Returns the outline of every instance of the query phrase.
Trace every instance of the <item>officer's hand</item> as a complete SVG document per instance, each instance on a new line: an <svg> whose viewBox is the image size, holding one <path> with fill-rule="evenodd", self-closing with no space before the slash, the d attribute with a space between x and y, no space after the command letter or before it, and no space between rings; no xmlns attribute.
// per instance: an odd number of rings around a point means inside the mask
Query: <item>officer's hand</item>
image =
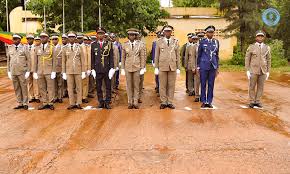
<svg viewBox="0 0 290 174"><path fill-rule="evenodd" d="M246 74L247 74L247 78L250 79L251 75L250 71L247 71Z"/></svg>
<svg viewBox="0 0 290 174"><path fill-rule="evenodd" d="M156 75L160 74L159 73L159 69L157 68L155 68L154 73Z"/></svg>
<svg viewBox="0 0 290 174"><path fill-rule="evenodd" d="M91 70L87 70L87 75L89 76L91 74Z"/></svg>
<svg viewBox="0 0 290 174"><path fill-rule="evenodd" d="M63 73L62 76L63 79L66 80L67 80L67 76L66 73Z"/></svg>
<svg viewBox="0 0 290 174"><path fill-rule="evenodd" d="M180 70L178 68L176 71L177 75L180 75Z"/></svg>
<svg viewBox="0 0 290 174"><path fill-rule="evenodd" d="M216 71L216 78L218 76L219 72L218 68Z"/></svg>
<svg viewBox="0 0 290 174"><path fill-rule="evenodd" d="M119 64L120 68L122 64L120 61Z"/></svg>
<svg viewBox="0 0 290 174"><path fill-rule="evenodd" d="M144 73L146 73L147 72L146 65L144 68Z"/></svg>
<svg viewBox="0 0 290 174"><path fill-rule="evenodd" d="M34 79L38 79L38 74L37 73L33 73L33 77Z"/></svg>
<svg viewBox="0 0 290 174"><path fill-rule="evenodd" d="M270 73L268 71L266 74L266 80L270 79L269 78Z"/></svg>
<svg viewBox="0 0 290 174"><path fill-rule="evenodd" d="M141 69L140 71L140 75L144 75L145 71L144 73L144 69Z"/></svg>
<svg viewBox="0 0 290 174"><path fill-rule="evenodd" d="M125 76L125 70L123 69L121 69L121 75L124 76Z"/></svg>
<svg viewBox="0 0 290 174"><path fill-rule="evenodd" d="M96 71L93 69L91 72L93 77L94 77L95 80L96 76Z"/></svg>
<svg viewBox="0 0 290 174"><path fill-rule="evenodd" d="M8 72L8 77L11 81L12 80L12 76L11 72Z"/></svg>
<svg viewBox="0 0 290 174"><path fill-rule="evenodd" d="M83 79L87 78L86 77L86 73L84 72L82 72L81 77Z"/></svg>
<svg viewBox="0 0 290 174"><path fill-rule="evenodd" d="M112 78L115 72L115 69L111 68L109 71L108 77L110 78L108 79L112 79Z"/></svg>
<svg viewBox="0 0 290 174"><path fill-rule="evenodd" d="M25 75L25 79L29 79L28 78L30 74L30 72L26 72Z"/></svg>
<svg viewBox="0 0 290 174"><path fill-rule="evenodd" d="M56 72L52 72L51 75L51 79L55 79L56 77Z"/></svg>
<svg viewBox="0 0 290 174"><path fill-rule="evenodd" d="M152 59L152 65L155 69L155 64Z"/></svg>
<svg viewBox="0 0 290 174"><path fill-rule="evenodd" d="M119 71L119 67L116 67L116 71Z"/></svg>
<svg viewBox="0 0 290 174"><path fill-rule="evenodd" d="M192 71L194 75L197 73L196 69L193 69Z"/></svg>

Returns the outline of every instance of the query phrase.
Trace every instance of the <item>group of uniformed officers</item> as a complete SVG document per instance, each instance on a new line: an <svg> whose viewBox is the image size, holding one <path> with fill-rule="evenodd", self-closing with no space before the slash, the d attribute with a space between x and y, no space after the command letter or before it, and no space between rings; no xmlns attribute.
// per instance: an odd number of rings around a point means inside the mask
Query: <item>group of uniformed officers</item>
<svg viewBox="0 0 290 174"><path fill-rule="evenodd" d="M60 43L58 34L54 34L50 37L48 33L43 30L37 38L32 34L27 34L27 45L21 45L22 36L18 34L13 34L13 44L8 47L7 58L7 65L8 77L12 80L18 104L14 109L28 109L28 102L41 103L38 110L49 109L54 110L54 103L62 103L65 97L69 97L69 105L66 109L82 109L81 103L88 103L88 98L94 98L94 91L97 90L98 108L111 109L112 92L118 90L119 80L119 75L124 75L126 79L126 88L128 99L128 109L139 109L139 103L142 103L141 97L147 58L145 43L140 40L141 36L138 29L133 28L127 29L128 41L121 45L116 34L106 32L105 28L100 27L96 28L96 36L88 36L81 33L70 32L62 35L62 45ZM152 43L152 63L154 70L157 96L161 99L160 109L170 108L174 109L174 96L176 76L180 74L181 64L186 70L186 91L189 96L194 96L194 101L202 103L201 108L212 108L214 82L218 73L219 63L219 41L214 38L215 26L209 26L202 32L187 34L188 42L179 49L179 41L172 36L173 26L167 25L157 33L158 39ZM246 63L247 75L250 80L250 107L262 107L260 101L263 91L264 80L268 79L271 61L270 48L263 43L265 35L261 30L256 33L256 44L250 46L246 55Z"/></svg>

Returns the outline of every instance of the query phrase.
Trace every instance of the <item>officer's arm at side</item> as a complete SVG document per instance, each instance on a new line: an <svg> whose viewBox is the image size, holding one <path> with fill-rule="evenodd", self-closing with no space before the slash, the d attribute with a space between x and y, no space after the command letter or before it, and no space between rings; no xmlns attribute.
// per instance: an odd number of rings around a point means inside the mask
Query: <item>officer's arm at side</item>
<svg viewBox="0 0 290 174"><path fill-rule="evenodd" d="M121 69L125 69L125 61L126 51L124 47L125 47L125 44L122 48L122 52L121 65Z"/></svg>
<svg viewBox="0 0 290 174"><path fill-rule="evenodd" d="M179 42L177 41L176 45L177 44L176 48L177 46L176 51L176 57L177 61L176 59L177 63L177 69L181 70L179 69L181 69L180 64L180 56L179 52L180 52L179 46ZM185 54L185 53L184 52L184 54Z"/></svg>
<svg viewBox="0 0 290 174"><path fill-rule="evenodd" d="M202 45L202 41L201 40L198 48L197 64L197 68L200 68L200 61L202 54L203 49Z"/></svg>
<svg viewBox="0 0 290 174"><path fill-rule="evenodd" d="M271 68L271 49L268 45L268 50L269 50L266 56L267 64L267 72L270 72Z"/></svg>
<svg viewBox="0 0 290 174"><path fill-rule="evenodd" d="M160 49L159 44L160 43L156 42L155 55L155 68L159 68L159 63Z"/></svg>
<svg viewBox="0 0 290 174"><path fill-rule="evenodd" d="M250 52L251 46L249 46L246 52L245 59L245 67L247 71L250 71L250 67L251 57L251 50Z"/></svg>

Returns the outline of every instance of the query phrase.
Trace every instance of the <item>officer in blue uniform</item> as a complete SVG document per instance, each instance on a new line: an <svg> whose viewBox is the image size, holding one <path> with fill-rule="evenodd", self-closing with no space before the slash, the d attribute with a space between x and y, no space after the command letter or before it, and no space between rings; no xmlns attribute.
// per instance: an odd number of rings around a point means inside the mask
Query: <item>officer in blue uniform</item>
<svg viewBox="0 0 290 174"><path fill-rule="evenodd" d="M207 38L202 39L200 42L198 50L197 66L200 73L201 89L201 100L202 104L201 108L213 108L212 104L213 98L213 94L215 78L218 73L219 63L219 44L218 40L213 38L215 30L215 26L208 26L205 30Z"/></svg>

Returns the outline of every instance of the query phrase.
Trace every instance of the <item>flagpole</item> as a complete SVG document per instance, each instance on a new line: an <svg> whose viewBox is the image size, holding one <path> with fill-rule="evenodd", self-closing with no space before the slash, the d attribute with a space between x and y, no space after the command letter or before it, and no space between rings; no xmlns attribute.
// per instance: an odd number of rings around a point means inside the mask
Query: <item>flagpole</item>
<svg viewBox="0 0 290 174"><path fill-rule="evenodd" d="M26 7L26 0L24 1L24 5L25 17L25 29L27 35L27 20Z"/></svg>
<svg viewBox="0 0 290 174"><path fill-rule="evenodd" d="M81 32L83 32L84 25L83 22L84 22L83 19L84 21L83 16L83 0L81 2Z"/></svg>
<svg viewBox="0 0 290 174"><path fill-rule="evenodd" d="M6 23L7 27L6 28L7 32L9 32L9 18L8 5L8 0L6 0Z"/></svg>
<svg viewBox="0 0 290 174"><path fill-rule="evenodd" d="M65 6L64 1L64 0L63 1L63 33L65 33L65 9L64 4Z"/></svg>
<svg viewBox="0 0 290 174"><path fill-rule="evenodd" d="M99 1L99 27L101 27L101 10L100 3L101 5L100 0Z"/></svg>
<svg viewBox="0 0 290 174"><path fill-rule="evenodd" d="M44 29L46 32L46 9L44 4L44 10L43 8L44 12Z"/></svg>

